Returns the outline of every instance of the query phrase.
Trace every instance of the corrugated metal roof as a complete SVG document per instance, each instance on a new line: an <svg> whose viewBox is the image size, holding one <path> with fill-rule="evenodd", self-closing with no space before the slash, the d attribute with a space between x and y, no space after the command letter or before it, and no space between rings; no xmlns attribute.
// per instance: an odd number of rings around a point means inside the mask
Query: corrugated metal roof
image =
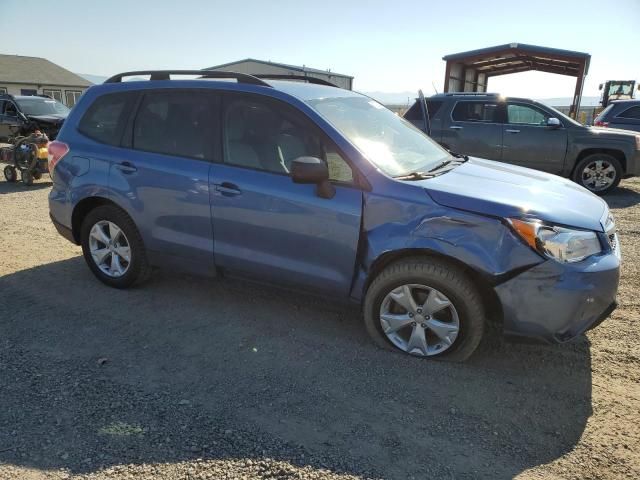
<svg viewBox="0 0 640 480"><path fill-rule="evenodd" d="M253 62L280 67L294 71L321 74L352 79L355 77L330 71L292 65L281 63L266 61L251 58L247 58L242 60L227 63L206 68L204 70L212 70L248 62Z"/></svg>
<svg viewBox="0 0 640 480"><path fill-rule="evenodd" d="M51 86L59 86L90 87L92 83L81 77L43 58L13 55L0 54L0 83L16 83L33 84Z"/></svg>
<svg viewBox="0 0 640 480"><path fill-rule="evenodd" d="M548 56L552 58L562 57L571 60L583 59L585 63L585 76L588 72L591 56L587 53L561 49L533 45L513 42L513 43L490 47L447 55L441 58L446 61L457 60L465 63L475 61L480 61L479 58L483 58L487 60L493 58L492 55L498 55L510 52L514 54L521 53L542 57Z"/></svg>

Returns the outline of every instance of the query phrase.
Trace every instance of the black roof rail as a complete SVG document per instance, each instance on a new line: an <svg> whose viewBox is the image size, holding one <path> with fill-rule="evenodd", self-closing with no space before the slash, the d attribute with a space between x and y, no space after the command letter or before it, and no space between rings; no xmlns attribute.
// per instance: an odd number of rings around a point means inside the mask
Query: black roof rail
<svg viewBox="0 0 640 480"><path fill-rule="evenodd" d="M305 81L309 83L314 84L329 86L337 88L341 88L336 85L326 80L320 78L303 75L285 74L252 74L256 77L262 79L285 80L296 80Z"/></svg>
<svg viewBox="0 0 640 480"><path fill-rule="evenodd" d="M144 75L150 75L150 81L159 80L170 80L172 75L197 75L204 79L208 78L235 79L238 83L242 83L256 85L271 87L269 84L252 75L234 72L228 72L204 70L148 70L144 71L133 71L120 73L111 77L104 81L104 83L120 83L124 77L128 77Z"/></svg>

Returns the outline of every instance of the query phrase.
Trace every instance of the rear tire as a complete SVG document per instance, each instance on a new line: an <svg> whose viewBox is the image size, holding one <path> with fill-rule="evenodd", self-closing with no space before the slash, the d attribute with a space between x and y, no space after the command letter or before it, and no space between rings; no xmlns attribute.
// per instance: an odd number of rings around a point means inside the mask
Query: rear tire
<svg viewBox="0 0 640 480"><path fill-rule="evenodd" d="M121 209L112 205L103 205L92 210L86 215L81 227L81 244L85 260L90 269L99 280L107 285L115 288L124 289L138 283L142 283L150 277L151 271L142 239L132 219ZM95 232L108 233L104 240L96 240ZM111 259L115 254L118 258L117 263L119 270L112 268L114 264ZM127 258L117 254L123 248L128 250ZM111 224L116 232L120 230L120 234L109 235ZM104 250L112 250L103 255ZM104 259L98 263L100 256Z"/></svg>
<svg viewBox="0 0 640 480"><path fill-rule="evenodd" d="M597 195L604 195L610 192L617 187L621 180L623 175L622 167L619 161L614 157L608 154L602 153L595 153L585 157L576 164L572 177L572 180Z"/></svg>
<svg viewBox="0 0 640 480"><path fill-rule="evenodd" d="M22 170L21 173L21 178L24 185L28 186L32 186L34 182L34 179L32 173L28 170Z"/></svg>
<svg viewBox="0 0 640 480"><path fill-rule="evenodd" d="M416 356L431 358L441 358L452 361L464 361L476 350L483 335L485 323L485 312L481 297L472 281L462 269L442 259L423 257L413 257L393 263L380 272L371 284L365 296L364 305L364 320L367 331L378 346ZM402 307L400 303L394 306L399 313L385 313L390 297L395 297L407 286L420 311L420 318L416 310L410 317L419 321L410 323L394 332L389 323L382 320L380 315L396 315L400 318L409 310ZM414 332L420 325L424 325L425 349L411 348ZM450 305L443 308L449 311L437 310L435 314L427 310L427 300L433 291L436 305ZM446 332L447 338L439 336L437 332ZM443 311L445 316L436 318ZM432 325L438 328L432 330Z"/></svg>

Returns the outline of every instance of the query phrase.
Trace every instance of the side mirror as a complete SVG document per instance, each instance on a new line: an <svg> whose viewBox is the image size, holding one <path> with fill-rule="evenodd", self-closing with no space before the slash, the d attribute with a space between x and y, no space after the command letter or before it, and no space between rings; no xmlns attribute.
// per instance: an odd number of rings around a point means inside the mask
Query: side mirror
<svg viewBox="0 0 640 480"><path fill-rule="evenodd" d="M554 117L550 117L552 118L548 118L547 123L546 123L548 127L553 128L560 128L562 125L559 119Z"/></svg>
<svg viewBox="0 0 640 480"><path fill-rule="evenodd" d="M21 112L18 112L18 117L21 122L26 124L30 122L29 121L27 117Z"/></svg>
<svg viewBox="0 0 640 480"><path fill-rule="evenodd" d="M601 90L603 89L603 84L601 84L603 83L599 84L598 89Z"/></svg>
<svg viewBox="0 0 640 480"><path fill-rule="evenodd" d="M303 156L292 161L290 174L293 182L301 184L317 184L316 194L322 198L332 198L335 194L335 189L329 181L329 173L327 164L320 159L315 157Z"/></svg>

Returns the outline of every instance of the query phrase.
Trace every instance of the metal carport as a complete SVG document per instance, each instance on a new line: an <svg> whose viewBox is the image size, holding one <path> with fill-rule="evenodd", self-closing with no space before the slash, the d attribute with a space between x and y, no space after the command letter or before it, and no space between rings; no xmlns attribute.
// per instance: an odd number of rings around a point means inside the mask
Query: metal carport
<svg viewBox="0 0 640 480"><path fill-rule="evenodd" d="M591 56L587 53L516 43L507 44L443 56L446 62L444 92L486 92L489 77L533 70L577 77L570 115L574 117L579 109L585 77L587 76Z"/></svg>

